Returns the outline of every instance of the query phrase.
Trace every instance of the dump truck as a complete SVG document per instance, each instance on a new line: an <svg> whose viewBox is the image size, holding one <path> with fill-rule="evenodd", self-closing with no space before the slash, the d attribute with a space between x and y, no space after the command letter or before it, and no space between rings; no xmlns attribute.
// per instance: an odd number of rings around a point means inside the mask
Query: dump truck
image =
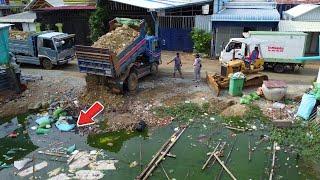
<svg viewBox="0 0 320 180"><path fill-rule="evenodd" d="M104 35L107 39L103 41L108 41L108 38L115 38L114 41L127 35L122 34L120 29L120 33L115 33L119 27L133 28L138 32L137 36L132 38L129 42L125 42L126 44L124 47L115 49L113 40L109 45L110 49L106 48L100 48L94 44L93 46L84 46L76 45L76 55L80 72L87 74L87 77L92 76L98 77L103 80L105 85L109 86L113 92L120 93L124 92L125 90L134 91L137 89L138 83L138 79L150 74L156 74L158 70L158 65L160 64L161 50L157 36L150 36L146 35L146 29L145 20L117 18L109 22L110 29L108 34ZM128 26L126 22L131 22ZM102 41L104 40L98 39Z"/></svg>
<svg viewBox="0 0 320 180"><path fill-rule="evenodd" d="M17 63L21 63L39 65L46 69L52 69L56 65L62 65L66 64L71 61L75 58L75 45L74 36L76 35L57 32L47 31L41 32L31 32L26 35L22 37L18 35L14 36L10 35L9 44L9 49L11 58L14 58Z"/></svg>
<svg viewBox="0 0 320 180"><path fill-rule="evenodd" d="M252 44L248 46L244 43L242 43L243 40L250 41L256 41L259 43L261 51L260 52L264 59L264 69L272 69L274 72L281 73L287 70L295 70L296 67L304 67L304 61L296 58L303 57L305 53L305 49L306 39L307 34L302 32L284 32L262 31L249 31L248 33L244 33L244 38L232 38L228 43L221 53L219 60L222 62L227 62L233 59L243 59L249 55L251 51L255 48L256 44Z"/></svg>

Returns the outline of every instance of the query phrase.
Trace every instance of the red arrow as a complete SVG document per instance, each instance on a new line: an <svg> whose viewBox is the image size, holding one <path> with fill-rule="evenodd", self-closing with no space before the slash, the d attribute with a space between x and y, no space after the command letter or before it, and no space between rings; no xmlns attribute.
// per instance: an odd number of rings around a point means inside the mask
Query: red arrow
<svg viewBox="0 0 320 180"><path fill-rule="evenodd" d="M95 117L101 112L104 110L104 107L100 102L96 101L85 113L82 109L80 112L80 114L78 118L77 125L78 127L90 125L95 123L94 118Z"/></svg>

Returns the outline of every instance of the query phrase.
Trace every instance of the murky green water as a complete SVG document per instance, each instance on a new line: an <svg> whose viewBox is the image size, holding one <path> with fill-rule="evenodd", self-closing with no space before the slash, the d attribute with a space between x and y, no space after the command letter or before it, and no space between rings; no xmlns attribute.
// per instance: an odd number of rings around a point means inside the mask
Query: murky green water
<svg viewBox="0 0 320 180"><path fill-rule="evenodd" d="M0 139L0 161L1 161L7 164L12 164L13 162L14 161L22 158L37 148L37 146L33 145L32 141L30 139L28 134L23 132L27 129L25 129L25 120L28 114L25 114L17 116L18 120L18 122L23 126L14 131L19 134L16 138L6 137ZM7 118L0 122L3 123L11 120L11 118Z"/></svg>
<svg viewBox="0 0 320 180"><path fill-rule="evenodd" d="M227 143L222 160L224 160L229 152L234 142L235 144L234 149L230 156L230 160L226 165L235 176L239 179L269 179L271 163L271 151L266 147L272 147L272 142L265 142L258 144L261 135L268 133L266 129L260 129L256 131L238 134L235 136L233 132L222 127L221 123L216 121L205 120L201 122L193 123L184 133L171 150L171 153L177 155L176 159L168 157L161 163L170 178L181 179L216 179L221 170L221 166L217 162L202 172L201 168L207 158L207 153L213 150L216 145L219 141ZM106 173L105 179L134 179L141 172L144 166L148 164L152 157L169 137L173 134L174 128L179 126L179 123L174 123L169 126L157 129L153 131L149 131L150 136L146 137L146 133L140 134L135 133L129 134L122 132L116 133L99 135L88 138L88 143L95 147L102 148L108 151L108 157L118 159L120 162L116 164L117 170L104 172ZM306 174L308 170L302 169L298 162L295 158L295 154L286 152L282 150L277 153L277 157L275 173L275 179L316 179L315 177ZM166 179L165 174L160 166L153 173L151 179ZM140 147L141 147L143 167L139 166L130 169L129 164L134 161L140 162ZM249 163L248 156L248 142L250 138L252 147L256 149L252 154L252 159ZM222 171L221 179L230 179L226 173ZM106 145L108 142L113 142L114 148Z"/></svg>

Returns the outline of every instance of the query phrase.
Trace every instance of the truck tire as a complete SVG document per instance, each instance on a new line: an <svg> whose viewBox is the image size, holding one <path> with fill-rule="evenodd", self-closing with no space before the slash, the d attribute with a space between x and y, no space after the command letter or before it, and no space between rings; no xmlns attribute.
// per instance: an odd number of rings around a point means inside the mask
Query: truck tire
<svg viewBox="0 0 320 180"><path fill-rule="evenodd" d="M138 77L136 73L135 72L131 72L127 80L127 87L130 92L134 92L137 88L138 84Z"/></svg>
<svg viewBox="0 0 320 180"><path fill-rule="evenodd" d="M157 63L153 63L150 68L151 75L156 76L158 75L158 64Z"/></svg>
<svg viewBox="0 0 320 180"><path fill-rule="evenodd" d="M45 59L42 60L42 65L44 69L51 70L53 67L53 65L50 60L45 58Z"/></svg>
<svg viewBox="0 0 320 180"><path fill-rule="evenodd" d="M275 71L273 72L279 73L283 73L285 70L285 68L283 64L276 64L273 69Z"/></svg>

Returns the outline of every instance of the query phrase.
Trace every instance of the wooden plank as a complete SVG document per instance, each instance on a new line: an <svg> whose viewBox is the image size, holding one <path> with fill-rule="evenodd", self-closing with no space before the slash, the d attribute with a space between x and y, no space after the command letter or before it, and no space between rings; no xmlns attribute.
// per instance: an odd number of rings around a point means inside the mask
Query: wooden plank
<svg viewBox="0 0 320 180"><path fill-rule="evenodd" d="M273 179L274 171L275 164L276 152L276 147L277 143L275 141L273 144L273 149L272 162L271 169L270 173L269 180L272 180Z"/></svg>
<svg viewBox="0 0 320 180"><path fill-rule="evenodd" d="M230 160L231 153L233 152L235 145L238 139L238 136L237 136L233 143L233 144L230 151L229 152L227 156L224 164L226 165ZM223 169L221 169L217 178L217 179L221 179L221 174L222 176Z"/></svg>

